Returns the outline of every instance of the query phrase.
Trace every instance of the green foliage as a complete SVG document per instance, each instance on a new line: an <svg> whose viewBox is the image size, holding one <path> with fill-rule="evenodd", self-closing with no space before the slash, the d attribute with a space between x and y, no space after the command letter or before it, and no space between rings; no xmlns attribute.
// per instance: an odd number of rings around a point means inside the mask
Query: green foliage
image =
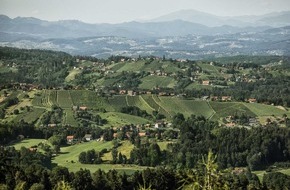
<svg viewBox="0 0 290 190"><path fill-rule="evenodd" d="M263 183L266 188L271 189L281 189L285 190L290 188L290 176L283 174L279 172L272 172L264 175L263 179Z"/></svg>

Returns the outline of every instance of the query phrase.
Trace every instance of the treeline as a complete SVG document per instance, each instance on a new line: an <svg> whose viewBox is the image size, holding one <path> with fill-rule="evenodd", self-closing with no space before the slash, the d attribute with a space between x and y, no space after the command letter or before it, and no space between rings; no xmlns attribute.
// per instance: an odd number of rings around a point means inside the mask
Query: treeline
<svg viewBox="0 0 290 190"><path fill-rule="evenodd" d="M81 190L102 189L106 190L121 189L127 190L140 189L162 189L166 190L181 189L242 189L285 189L290 188L290 177L284 174L277 172L271 172L264 175L262 184L256 175L247 170L237 173L233 173L219 170L215 162L216 157L210 151L206 157L203 157L199 165L193 170L176 170L160 167L153 169L146 169L141 171L137 171L130 175L112 170L105 172L101 170L92 173L86 169L81 169L76 172L69 172L68 168L57 166L51 168L51 163L49 157L38 152L32 151L23 147L18 151L10 147L0 147L0 165L0 189L6 190L11 189L36 190L39 189L72 189Z"/></svg>
<svg viewBox="0 0 290 190"><path fill-rule="evenodd" d="M181 116L175 118L174 122L179 124L180 136L178 143L173 144L168 147L167 164L172 165L176 168L190 168L196 165L196 164L202 155L206 154L207 150L211 148L218 157L217 162L221 168L238 167L248 167L253 170L260 170L276 162L284 162L290 160L290 152L289 150L290 144L289 140L290 136L290 132L289 128L284 128L268 125L264 127L250 128L252 129L242 128L219 128L217 123L207 120L203 117L192 116L183 121Z"/></svg>
<svg viewBox="0 0 290 190"><path fill-rule="evenodd" d="M129 106L125 107L122 107L120 111L120 112L132 115L138 116L143 118L152 119L152 115L148 114L145 110L141 110L139 107L133 106Z"/></svg>
<svg viewBox="0 0 290 190"><path fill-rule="evenodd" d="M68 69L75 64L75 58L67 53L50 51L46 50L31 50L12 48L4 47L0 47L0 56L2 61L5 66L12 69L11 71L1 73L0 82L0 86L4 86L8 84L15 83L27 83L41 85L44 87L56 87L64 83L64 79L68 74Z"/></svg>
<svg viewBox="0 0 290 190"><path fill-rule="evenodd" d="M183 114L178 114L173 117L173 125L178 127L179 131L179 137L177 142L168 144L166 150L161 151L155 139L161 138L161 131L155 132L153 136L147 137L140 137L136 131L128 134L126 128L122 128L117 134L117 139L123 140L128 138L134 146L133 150L130 153L130 158L126 158L115 149L112 150L113 164L117 163L128 164L134 164L144 166L168 166L177 169L189 169L195 167L203 155L207 154L208 149L212 149L214 153L218 155L217 163L220 168L248 167L252 170L263 170L275 163L290 161L290 152L289 150L290 144L289 140L290 136L290 129L278 127L273 124L269 124L263 127L257 127L249 129L245 128L233 128L219 127L217 122L210 121L201 116L192 116L188 118L184 118ZM104 130L103 136L105 140L113 140L114 130Z"/></svg>

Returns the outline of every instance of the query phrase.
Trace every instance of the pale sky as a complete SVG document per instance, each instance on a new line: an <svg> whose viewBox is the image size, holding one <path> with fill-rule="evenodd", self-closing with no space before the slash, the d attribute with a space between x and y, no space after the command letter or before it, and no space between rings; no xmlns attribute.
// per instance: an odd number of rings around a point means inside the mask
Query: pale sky
<svg viewBox="0 0 290 190"><path fill-rule="evenodd" d="M18 16L25 17L34 17L50 21L65 20L69 19L78 20L89 23L117 23L126 22L134 20L140 20L151 19L173 12L184 9L192 9L217 15L222 16L259 15L272 12L289 11L290 9L290 0L0 0L0 13L8 16L14 18Z"/></svg>

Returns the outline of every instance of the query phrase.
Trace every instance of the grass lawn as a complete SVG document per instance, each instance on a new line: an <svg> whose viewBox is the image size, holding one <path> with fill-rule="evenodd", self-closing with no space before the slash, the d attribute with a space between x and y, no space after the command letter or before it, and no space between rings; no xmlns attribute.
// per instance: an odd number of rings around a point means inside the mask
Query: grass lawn
<svg viewBox="0 0 290 190"><path fill-rule="evenodd" d="M33 110L28 112L26 111L23 113L18 114L15 119L15 121L20 121L22 118L25 122L29 123L33 123L38 120L41 116L46 110L47 109L41 108L33 108Z"/></svg>
<svg viewBox="0 0 290 190"><path fill-rule="evenodd" d="M161 142L162 141L156 143L159 145L161 151L164 150L168 149L167 148L167 145L170 143L174 143L174 141L163 141Z"/></svg>
<svg viewBox="0 0 290 190"><path fill-rule="evenodd" d="M206 117L207 118L211 116L214 112L212 108L210 107L206 101L187 100L181 99L174 97L159 97L159 98L161 101L161 103L165 109L171 113L171 115L174 115L178 113L178 112L182 113L187 117L188 117L193 114L196 115L202 115Z"/></svg>
<svg viewBox="0 0 290 190"><path fill-rule="evenodd" d="M75 120L74 115L74 114L71 108L66 109L62 110L64 111L63 123L66 124L68 124L72 126L76 127L78 126L78 122Z"/></svg>
<svg viewBox="0 0 290 190"><path fill-rule="evenodd" d="M127 158L128 160L130 157L130 152L133 150L134 146L131 142L127 140L128 141L122 141L120 146L117 149L119 154L119 152L121 152L123 156L124 154ZM112 155L111 151L110 152L103 154L105 155L101 158L105 161L109 161L112 160Z"/></svg>
<svg viewBox="0 0 290 190"><path fill-rule="evenodd" d="M127 97L127 101L129 105L130 106L134 106L138 107L142 110L144 110L148 113L151 114L154 109L147 104L142 97L143 96L137 95L139 96L127 96L126 99Z"/></svg>
<svg viewBox="0 0 290 190"><path fill-rule="evenodd" d="M72 99L70 95L70 91L66 90L60 90L58 91L57 92L57 102L60 107L65 108L71 108L73 105Z"/></svg>
<svg viewBox="0 0 290 190"><path fill-rule="evenodd" d="M142 83L139 86L139 88L144 89L152 89L157 86L160 87L169 88L173 88L177 83L177 81L171 77L165 76L158 76L152 75L154 76L149 75L141 79Z"/></svg>
<svg viewBox="0 0 290 190"><path fill-rule="evenodd" d="M11 145L12 146L16 147L15 148L15 149L19 150L22 148L20 147L31 148L29 147L37 145L42 142L48 143L48 141L44 139L25 139L21 140L21 141Z"/></svg>
<svg viewBox="0 0 290 190"><path fill-rule="evenodd" d="M93 141L89 142L85 142L83 143L61 148L61 152L59 155L54 158L53 163L55 163L61 166L67 167L70 171L75 172L79 170L81 168L90 170L92 173L98 170L99 169L106 171L115 169L115 170L128 173L129 174L135 172L135 171L144 169L147 167L141 167L133 165L122 165L100 164L96 165L92 164L82 164L78 162L78 157L81 152L86 151L93 149L97 150L95 151L100 151L105 148L109 150L113 147L113 145L111 141L107 142L102 142Z"/></svg>
<svg viewBox="0 0 290 190"><path fill-rule="evenodd" d="M135 62L131 62L121 63L118 64L123 64L123 66L122 67L118 66L113 67L113 68L111 69L116 70L117 67L121 67L119 68L118 68L117 72L128 71L132 71L134 72L142 70L141 68L144 66L144 61L139 61Z"/></svg>
<svg viewBox="0 0 290 190"><path fill-rule="evenodd" d="M288 114L286 115L290 116L290 112L288 111L283 110L271 105L268 105L256 103L242 103L247 107L254 113L258 116L271 116L269 115L282 116L284 114Z"/></svg>
<svg viewBox="0 0 290 190"><path fill-rule="evenodd" d="M263 177L266 173L266 171L264 170L261 170L257 171L253 171L253 173L255 173L258 177L261 183L263 181ZM283 173L287 175L290 175L290 168L286 169L279 169L272 172L279 172Z"/></svg>
<svg viewBox="0 0 290 190"><path fill-rule="evenodd" d="M250 116L255 117L256 117L256 114L252 112L249 108L244 105L244 103L238 102L219 102L211 101L209 102L212 107L215 111L216 113L213 117L213 119L217 120L222 117L226 117L232 115L236 113L237 114L241 114L243 113Z"/></svg>
<svg viewBox="0 0 290 190"><path fill-rule="evenodd" d="M118 112L107 112L105 113L99 113L99 114L103 119L107 119L108 120L108 124L105 125L108 126L120 126L128 124L145 124L150 123L152 122L148 120L140 117L135 116L122 113Z"/></svg>
<svg viewBox="0 0 290 190"><path fill-rule="evenodd" d="M70 71L69 74L65 79L66 83L67 82L74 80L76 75L82 72L81 71L81 70L74 69Z"/></svg>

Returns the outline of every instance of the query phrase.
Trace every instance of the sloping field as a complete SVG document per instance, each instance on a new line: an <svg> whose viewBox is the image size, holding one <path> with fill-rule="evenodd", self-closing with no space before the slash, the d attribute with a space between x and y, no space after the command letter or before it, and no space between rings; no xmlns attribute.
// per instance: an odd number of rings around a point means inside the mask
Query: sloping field
<svg viewBox="0 0 290 190"><path fill-rule="evenodd" d="M121 152L123 156L124 154L127 158L128 160L130 157L130 152L133 150L134 146L131 142L127 140L128 141L122 141L120 146L117 148L118 152ZM112 159L112 153L110 150L110 152L103 154L105 155L101 158L105 161L111 161Z"/></svg>
<svg viewBox="0 0 290 190"><path fill-rule="evenodd" d="M82 106L86 106L91 109L104 109L108 111L112 111L112 107L110 105L107 100L106 100L102 97L98 96L95 92L86 90L70 90L69 93L70 93L73 104L73 105Z"/></svg>
<svg viewBox="0 0 290 190"><path fill-rule="evenodd" d="M15 121L20 121L22 118L25 122L29 123L33 123L37 121L46 110L47 109L41 108L32 108L34 109L28 112L26 112L22 114L17 115L17 118L16 116Z"/></svg>
<svg viewBox="0 0 290 190"><path fill-rule="evenodd" d="M249 108L244 105L244 103L238 102L218 102L212 101L214 102L209 102L212 107L216 113L212 118L217 120L222 117L226 117L235 114L241 114L243 113L250 116L255 117L256 115L256 114L252 112Z"/></svg>
<svg viewBox="0 0 290 190"><path fill-rule="evenodd" d="M153 97L153 95L142 95L142 99L152 108L164 115L169 118L171 115L169 114L171 113L163 109L163 107L158 104Z"/></svg>
<svg viewBox="0 0 290 190"><path fill-rule="evenodd" d="M48 103L50 106L53 105L57 105L58 103L57 91L55 90L49 90L47 91L48 97Z"/></svg>
<svg viewBox="0 0 290 190"><path fill-rule="evenodd" d="M148 113L151 114L154 109L148 105L146 101L143 101L145 100L141 97L143 96L127 96L127 101L129 105L130 106L134 106L138 107L142 110L144 110Z"/></svg>
<svg viewBox="0 0 290 190"><path fill-rule="evenodd" d="M208 64L200 63L197 65L199 66L203 69L202 70L210 72L210 73L215 75L216 76L222 76L220 72L219 73L218 69L222 69L222 67L219 67Z"/></svg>
<svg viewBox="0 0 290 190"><path fill-rule="evenodd" d="M63 112L63 124L67 124L73 126L73 127L77 127L78 126L78 122L75 120L74 115L74 114L71 108L66 108L68 109L64 109Z"/></svg>
<svg viewBox="0 0 290 190"><path fill-rule="evenodd" d="M120 63L118 64L123 64L123 66L122 67L118 66L118 67L120 67L117 71L117 72L128 71L132 71L134 72L142 70L142 68L144 65L144 61L137 61L139 62L134 62ZM117 66L117 65L113 68L114 70Z"/></svg>
<svg viewBox="0 0 290 190"><path fill-rule="evenodd" d="M110 150L113 146L112 142L104 142L90 141L92 142L88 142L61 148L61 153L52 160L52 162L58 164L59 166L63 166L68 168L70 172L75 172L80 170L80 168L87 169L91 171L93 173L99 169L106 171L113 170L113 169L130 174L138 170L142 170L146 168L147 167L143 167L131 165L127 165L107 164L82 164L78 162L78 157L81 152L86 151L93 149L97 151L102 151L100 150L105 149Z"/></svg>
<svg viewBox="0 0 290 190"><path fill-rule="evenodd" d="M58 105L62 108L71 108L73 105L72 99L70 95L70 91L66 90L59 90L61 91L57 91L57 101Z"/></svg>
<svg viewBox="0 0 290 190"><path fill-rule="evenodd" d="M76 75L82 72L81 71L81 70L74 69L70 71L69 74L65 79L66 83L67 82L74 80Z"/></svg>
<svg viewBox="0 0 290 190"><path fill-rule="evenodd" d="M125 125L134 124L145 124L150 123L152 122L148 120L140 117L131 115L118 112L108 112L104 113L99 113L100 116L104 119L108 120L108 124L104 126L110 127L111 126L116 126L116 127Z"/></svg>
<svg viewBox="0 0 290 190"><path fill-rule="evenodd" d="M21 141L15 144L14 144L10 146L14 146L15 148L15 149L19 150L22 148L20 147L31 148L29 147L37 145L42 142L44 143L48 143L48 141L44 139L25 139Z"/></svg>
<svg viewBox="0 0 290 190"><path fill-rule="evenodd" d="M144 89L152 89L157 86L160 87L169 88L173 88L177 83L178 82L174 79L170 77L166 76L160 76L150 75L141 79L142 83L139 86L139 88Z"/></svg>
<svg viewBox="0 0 290 190"><path fill-rule="evenodd" d="M143 68L140 70L149 71L155 71L160 69L161 67L162 69L163 63L164 62L156 60L154 61L149 64L144 64Z"/></svg>
<svg viewBox="0 0 290 190"><path fill-rule="evenodd" d="M173 115L174 115L179 112L180 113L182 113L187 117L193 114L196 115L202 115L207 118L209 118L213 113L214 115L214 110L210 107L206 101L187 100L181 99L174 97L159 97L159 98L163 107Z"/></svg>
<svg viewBox="0 0 290 190"><path fill-rule="evenodd" d="M56 157L55 158L54 162L61 164L65 164L67 160L68 161L71 161L78 162L78 157L81 152L86 151L93 149L97 150L95 151L100 151L105 148L109 150L113 147L113 143L109 141L108 142L104 142L90 141L92 142L87 142L73 145L61 148L61 154Z"/></svg>
<svg viewBox="0 0 290 190"><path fill-rule="evenodd" d="M109 103L114 110L116 111L120 111L122 107L126 107L128 106L126 98L126 96L122 95L118 96L114 96L111 98L109 98Z"/></svg>
<svg viewBox="0 0 290 190"><path fill-rule="evenodd" d="M288 111L283 110L278 108L274 106L261 104L255 103L242 103L254 113L258 116L271 116L269 115L282 116L284 114L288 114L290 117L290 112Z"/></svg>

